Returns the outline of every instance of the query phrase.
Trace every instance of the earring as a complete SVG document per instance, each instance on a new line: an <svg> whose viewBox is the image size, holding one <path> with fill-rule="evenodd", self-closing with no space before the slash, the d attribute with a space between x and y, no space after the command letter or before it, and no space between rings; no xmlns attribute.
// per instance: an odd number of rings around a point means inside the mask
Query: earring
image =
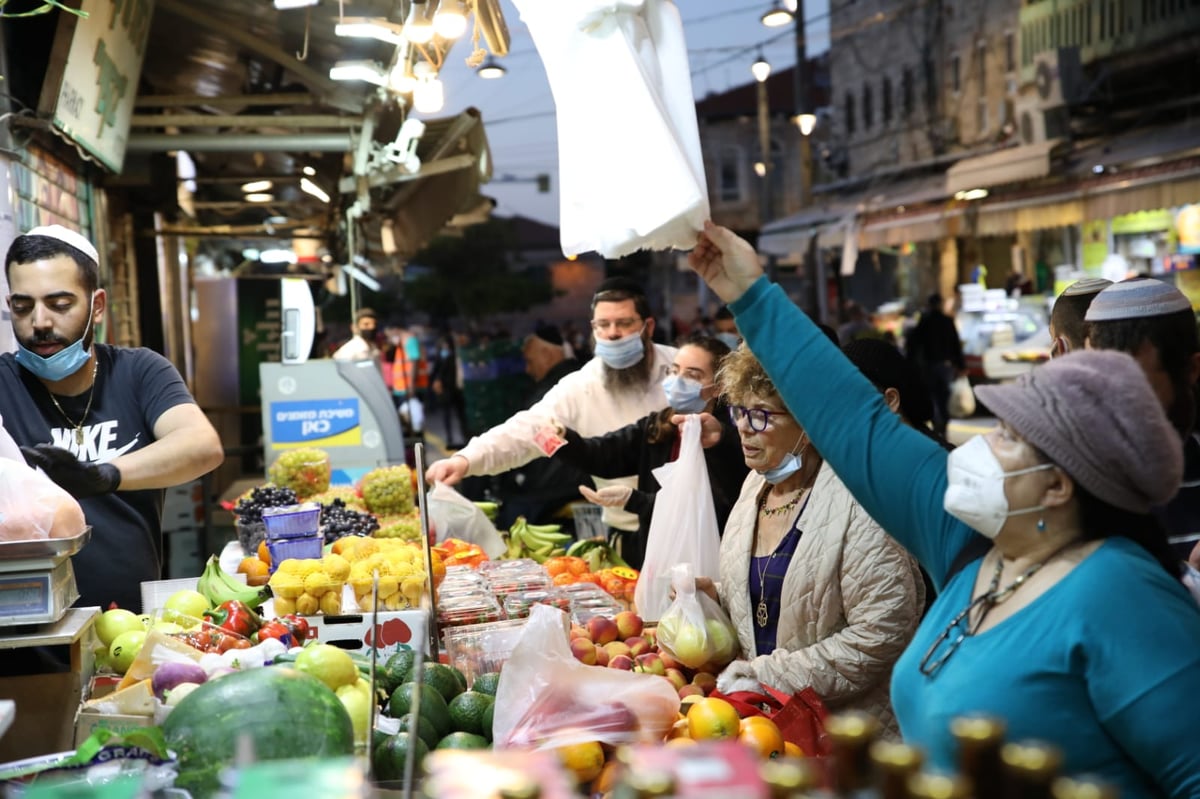
<svg viewBox="0 0 1200 799"><path fill-rule="evenodd" d="M1039 518L1036 525L1037 529L1039 533L1044 533L1046 529L1046 524L1044 518Z"/></svg>

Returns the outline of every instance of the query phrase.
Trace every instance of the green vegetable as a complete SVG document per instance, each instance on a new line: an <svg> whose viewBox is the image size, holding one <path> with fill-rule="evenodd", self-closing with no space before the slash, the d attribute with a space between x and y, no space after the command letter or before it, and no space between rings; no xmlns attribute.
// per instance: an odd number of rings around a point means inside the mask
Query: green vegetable
<svg viewBox="0 0 1200 799"><path fill-rule="evenodd" d="M455 730L478 735L484 734L483 722L485 710L493 705L495 701L494 697L486 694L470 691L457 696L450 702L449 709L451 722Z"/></svg>
<svg viewBox="0 0 1200 799"><path fill-rule="evenodd" d="M428 747L419 737L411 738L409 732L399 732L389 738L373 750L372 761L376 782L390 782L403 780L404 775L405 761L409 752L410 740L415 742L413 754L416 758L414 773L420 774L422 761L428 752Z"/></svg>
<svg viewBox="0 0 1200 799"><path fill-rule="evenodd" d="M450 719L448 707L442 696L433 686L409 682L400 686L392 693L386 714L394 718L401 718L409 713L412 705L414 691L420 689L420 701L419 716L429 719L440 738L454 730Z"/></svg>
<svg viewBox="0 0 1200 799"><path fill-rule="evenodd" d="M162 730L170 748L177 752L180 772L175 785L190 792L194 799L205 799L218 793L218 773L232 764L239 737L249 736L256 760L266 760L353 755L354 735L351 719L336 695L319 680L290 668L273 666L233 673L206 683L187 695L165 720Z"/></svg>

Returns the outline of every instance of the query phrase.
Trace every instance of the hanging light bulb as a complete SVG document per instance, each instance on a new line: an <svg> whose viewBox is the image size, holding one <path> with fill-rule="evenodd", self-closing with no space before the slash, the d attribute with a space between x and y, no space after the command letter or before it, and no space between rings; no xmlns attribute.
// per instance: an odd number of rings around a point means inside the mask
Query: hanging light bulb
<svg viewBox="0 0 1200 799"><path fill-rule="evenodd" d="M412 92L417 82L412 69L406 59L397 63L389 73L388 88L395 92L402 94L407 94Z"/></svg>
<svg viewBox="0 0 1200 799"><path fill-rule="evenodd" d="M795 121L800 131L803 136L809 136L815 128L817 121L816 115L809 113L802 113L795 116Z"/></svg>
<svg viewBox="0 0 1200 799"><path fill-rule="evenodd" d="M413 0L404 23L403 34L408 41L417 44L426 44L433 38L434 30L432 19L433 13L434 0Z"/></svg>
<svg viewBox="0 0 1200 799"><path fill-rule="evenodd" d="M437 11L433 17L433 27L438 36L447 40L457 39L465 32L467 24L466 10L461 0L442 0L439 5Z"/></svg>
<svg viewBox="0 0 1200 799"><path fill-rule="evenodd" d="M793 19L793 14L782 4L780 0L774 0L772 7L759 18L765 27L779 27L789 24Z"/></svg>
<svg viewBox="0 0 1200 799"><path fill-rule="evenodd" d="M750 68L755 80L760 83L765 82L768 78L771 72L771 67L760 52L757 59L753 62Z"/></svg>
<svg viewBox="0 0 1200 799"><path fill-rule="evenodd" d="M476 74L481 78L490 80L503 77L506 73L506 68L489 55L476 69Z"/></svg>
<svg viewBox="0 0 1200 799"><path fill-rule="evenodd" d="M444 83L439 79L435 77L418 81L413 90L413 110L420 113L437 113L443 109L445 97L444 92Z"/></svg>

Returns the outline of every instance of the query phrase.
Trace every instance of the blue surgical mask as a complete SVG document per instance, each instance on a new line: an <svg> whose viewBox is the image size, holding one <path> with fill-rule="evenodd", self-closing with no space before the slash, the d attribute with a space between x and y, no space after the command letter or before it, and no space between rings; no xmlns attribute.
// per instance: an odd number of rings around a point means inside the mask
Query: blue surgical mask
<svg viewBox="0 0 1200 799"><path fill-rule="evenodd" d="M624 369L632 366L640 361L644 355L644 343L642 337L642 330L635 332L616 340L597 339L595 347L595 355L601 359L604 364L613 369Z"/></svg>
<svg viewBox="0 0 1200 799"><path fill-rule="evenodd" d="M802 454L803 448L798 452L789 452L776 467L760 473L766 481L772 485L778 485L801 470L803 466Z"/></svg>
<svg viewBox="0 0 1200 799"><path fill-rule="evenodd" d="M729 350L736 350L741 340L737 334L729 332L716 333L715 338L723 343L731 349Z"/></svg>
<svg viewBox="0 0 1200 799"><path fill-rule="evenodd" d="M89 331L94 310L94 292L89 305L88 320L84 330L79 339L51 356L43 357L25 347L18 342L15 358L18 363L38 377L49 382L57 382L75 373L86 364L90 356L89 352L84 348L83 343Z"/></svg>
<svg viewBox="0 0 1200 799"><path fill-rule="evenodd" d="M680 375L669 375L663 382L663 388L671 408L682 413L697 413L703 410L708 403L701 395L704 387L697 381Z"/></svg>

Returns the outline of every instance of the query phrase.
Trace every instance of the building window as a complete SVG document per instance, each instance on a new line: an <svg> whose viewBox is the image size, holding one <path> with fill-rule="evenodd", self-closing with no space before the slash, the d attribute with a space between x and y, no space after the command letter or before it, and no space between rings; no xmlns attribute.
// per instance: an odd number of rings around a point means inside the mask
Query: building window
<svg viewBox="0 0 1200 799"><path fill-rule="evenodd" d="M1015 34L1010 31L1005 34L1004 50L1005 70L1008 74L1016 71L1016 57Z"/></svg>
<svg viewBox="0 0 1200 799"><path fill-rule="evenodd" d="M950 73L949 78L951 91L956 93L961 90L960 59L959 55L953 55L950 60Z"/></svg>
<svg viewBox="0 0 1200 799"><path fill-rule="evenodd" d="M721 202L726 203L735 203L743 200L742 177L742 166L743 154L740 148L734 147L725 147L719 151L718 166L718 195Z"/></svg>
<svg viewBox="0 0 1200 799"><path fill-rule="evenodd" d="M910 116L914 109L914 77L911 67L904 67L901 78L901 115L906 118Z"/></svg>
<svg viewBox="0 0 1200 799"><path fill-rule="evenodd" d="M853 93L847 92L845 96L845 120L846 134L853 135L856 131L855 99Z"/></svg>
<svg viewBox="0 0 1200 799"><path fill-rule="evenodd" d="M890 77L884 77L882 81L881 100L881 106L882 122L885 126L891 124L893 113L893 86Z"/></svg>
<svg viewBox="0 0 1200 799"><path fill-rule="evenodd" d="M873 93L870 84L864 84L862 98L862 107L863 125L864 131L868 131L872 128L873 122Z"/></svg>

